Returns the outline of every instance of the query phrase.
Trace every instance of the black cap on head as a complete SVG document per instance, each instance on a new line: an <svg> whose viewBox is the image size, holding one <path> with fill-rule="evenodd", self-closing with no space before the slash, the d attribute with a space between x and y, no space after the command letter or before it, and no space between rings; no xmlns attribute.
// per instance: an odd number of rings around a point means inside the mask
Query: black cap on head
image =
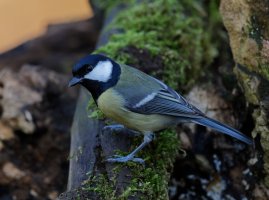
<svg viewBox="0 0 269 200"><path fill-rule="evenodd" d="M98 54L92 54L86 56L81 59L73 66L72 70L73 78L69 83L69 87L76 85L79 83L81 83L82 79L81 78L88 73L93 70L93 69L98 63L100 61L111 60L109 61L113 62L112 60L104 55Z"/></svg>
<svg viewBox="0 0 269 200"><path fill-rule="evenodd" d="M90 69L93 69L97 64L100 61L110 60L110 61L112 60L104 55L98 54L92 54L87 56L86 56L79 60L74 66L72 70L73 76L81 77L82 76L89 72L88 71L87 69L90 67Z"/></svg>
<svg viewBox="0 0 269 200"><path fill-rule="evenodd" d="M69 83L69 87L79 84L83 85L86 88L90 91L95 99L103 92L107 89L115 85L119 78L121 72L120 65L111 59L104 55L98 54L93 54L86 56L79 60L74 66L72 70L73 76ZM95 69L97 70L92 70Z"/></svg>

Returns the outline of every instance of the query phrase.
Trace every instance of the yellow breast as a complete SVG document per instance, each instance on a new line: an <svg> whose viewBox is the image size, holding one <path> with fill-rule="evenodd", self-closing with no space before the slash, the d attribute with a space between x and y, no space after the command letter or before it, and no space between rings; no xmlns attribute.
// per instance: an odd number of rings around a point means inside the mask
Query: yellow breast
<svg viewBox="0 0 269 200"><path fill-rule="evenodd" d="M152 132L160 130L168 127L175 124L175 119L171 117L162 115L154 114L146 115L133 112L125 108L124 107L125 101L116 91L112 89L108 89L102 94L100 96L97 101L98 106L103 113L108 117L121 124L131 129L136 130L142 132L152 131Z"/></svg>

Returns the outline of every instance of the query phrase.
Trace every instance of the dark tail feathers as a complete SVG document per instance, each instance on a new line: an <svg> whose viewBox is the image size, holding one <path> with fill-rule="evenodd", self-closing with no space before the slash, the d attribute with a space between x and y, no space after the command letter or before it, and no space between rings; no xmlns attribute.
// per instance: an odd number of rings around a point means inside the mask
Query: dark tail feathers
<svg viewBox="0 0 269 200"><path fill-rule="evenodd" d="M253 143L252 139L244 135L240 132L231 127L221 123L215 120L205 117L201 118L198 118L191 120L195 123L205 126L209 127L223 133L233 137L237 139L250 145L254 144Z"/></svg>

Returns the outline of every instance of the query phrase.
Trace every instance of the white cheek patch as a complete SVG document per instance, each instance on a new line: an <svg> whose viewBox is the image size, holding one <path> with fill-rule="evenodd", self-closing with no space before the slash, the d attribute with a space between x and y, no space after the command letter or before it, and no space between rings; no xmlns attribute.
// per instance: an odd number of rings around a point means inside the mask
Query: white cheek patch
<svg viewBox="0 0 269 200"><path fill-rule="evenodd" d="M93 70L84 76L84 78L92 80L96 80L102 82L106 82L110 79L112 75L113 65L109 60L105 61L99 61L98 63Z"/></svg>

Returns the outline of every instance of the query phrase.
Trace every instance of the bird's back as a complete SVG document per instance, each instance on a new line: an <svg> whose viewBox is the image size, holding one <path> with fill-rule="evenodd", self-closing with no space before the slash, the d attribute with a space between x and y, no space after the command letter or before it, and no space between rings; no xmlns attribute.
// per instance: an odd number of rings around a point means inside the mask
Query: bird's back
<svg viewBox="0 0 269 200"><path fill-rule="evenodd" d="M115 87L115 91L116 90L121 94L126 97L127 95L131 100L133 102L138 102L142 99L146 97L148 95L158 91L162 88L160 84L152 77L139 70L134 68L127 65L121 65L121 73L119 81Z"/></svg>

